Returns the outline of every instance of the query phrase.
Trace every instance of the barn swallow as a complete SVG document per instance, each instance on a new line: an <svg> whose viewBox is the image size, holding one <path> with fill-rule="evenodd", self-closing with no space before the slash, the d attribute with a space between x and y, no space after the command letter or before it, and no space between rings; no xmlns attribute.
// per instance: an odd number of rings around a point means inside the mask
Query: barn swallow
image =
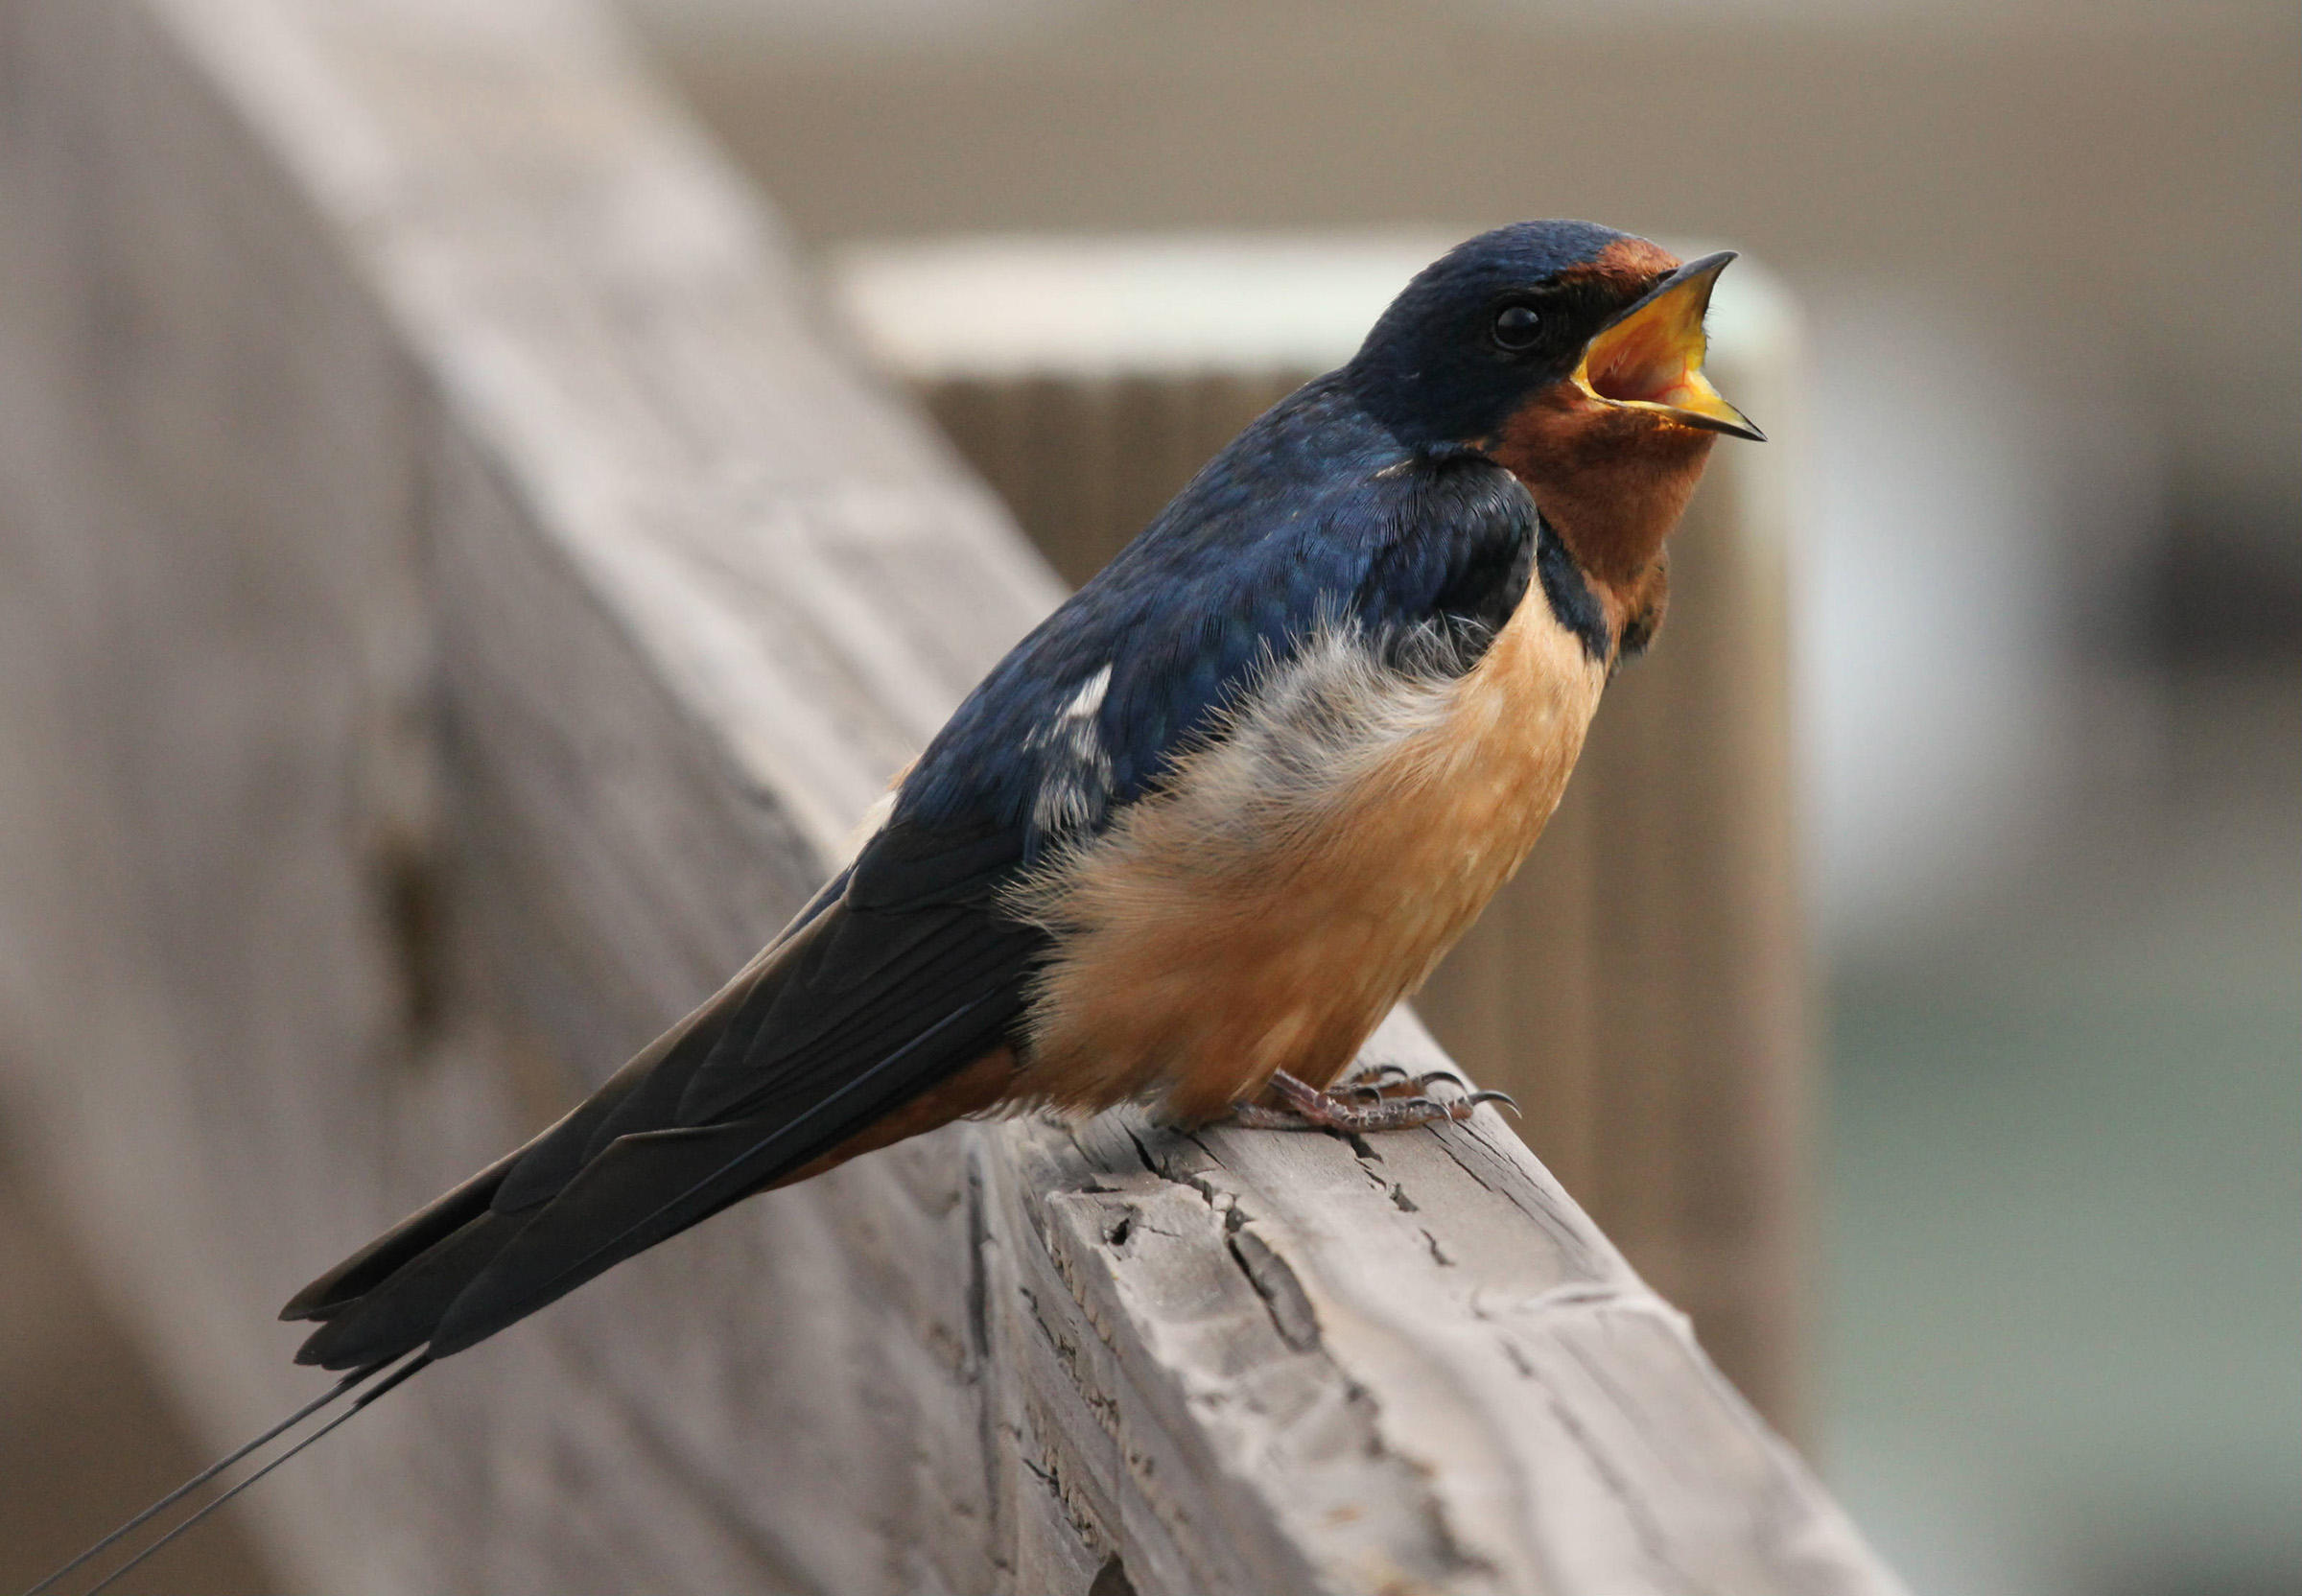
<svg viewBox="0 0 2302 1596"><path fill-rule="evenodd" d="M751 963L562 1120L360 1250L294 1296L282 1317L317 1322L297 1359L349 1373L335 1390L117 1532L37 1590L307 1415L364 1384L354 1413L429 1363L489 1337L616 1264L739 1201L958 1118L1045 1107L1085 1115L1134 1099L1187 1123L1235 1113L1250 1122L1370 1130L1464 1115L1484 1095L1330 1091L1386 1012L1414 991L1528 853L1560 799L1609 675L1654 638L1668 590L1663 551L1718 435L1762 436L1703 376L1704 311L1727 252L1683 264L1655 244L1586 223L1513 224L1468 241L1419 274L1380 317L1352 361L1275 405L1216 457L1131 545L998 664L889 792L854 857Z"/></svg>
<svg viewBox="0 0 2302 1596"><path fill-rule="evenodd" d="M1116 558L998 662L899 781L858 853L744 970L560 1121L318 1278L282 1314L318 1323L298 1360L342 1371L467 1349L630 1256L743 1198L961 1117L1047 1107L1081 1115L1139 1099L1185 1122L1244 1109L1251 1120L1372 1128L1468 1112L1466 1096L1368 1102L1327 1091L1390 1008L1416 989L1527 854L1560 799L1610 671L1653 639L1667 595L1664 549L1718 435L1762 436L1703 376L1704 312L1728 252L1684 263L1652 243L1586 223L1514 224L1468 241L1412 279L1346 365L1304 386L1248 426Z"/></svg>

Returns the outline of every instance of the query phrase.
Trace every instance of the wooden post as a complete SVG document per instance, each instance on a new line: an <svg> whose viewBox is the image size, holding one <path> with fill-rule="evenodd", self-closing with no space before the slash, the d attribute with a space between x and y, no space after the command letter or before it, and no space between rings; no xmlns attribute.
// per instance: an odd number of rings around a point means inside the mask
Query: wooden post
<svg viewBox="0 0 2302 1596"><path fill-rule="evenodd" d="M1784 552L1789 445L1723 447L1674 547L1674 604L1661 645L1613 682L1564 805L1528 866L1435 976L1417 1007L1457 1059L1522 1102L1526 1138L1666 1297L1690 1311L1706 1349L1773 1421L1801 1428L1807 995L1792 835ZM1285 237L991 238L847 246L834 263L836 295L866 351L914 391L1067 581L1081 583L1132 537L1216 450L1265 407L1311 376L1343 363L1406 277L1471 229L1452 233ZM1748 260L1726 274L1712 318L1711 368L1751 413L1788 421L1797 350L1785 293Z"/></svg>
<svg viewBox="0 0 2302 1596"><path fill-rule="evenodd" d="M417 0L0 0L0 289L7 584L0 584L0 1078L13 1127L175 1382L220 1439L247 1435L313 1389L271 1308L311 1272L536 1125L733 968L823 874L848 820L1058 589L980 487L816 338L772 225L580 0L474 7ZM251 1498L292 1588L338 1591L1892 1591L1827 1497L1502 1122L1478 1120L1361 1147L1324 1136L1159 1134L1137 1118L955 1127L735 1209L414 1382ZM1404 1015L1383 1045L1437 1057Z"/></svg>

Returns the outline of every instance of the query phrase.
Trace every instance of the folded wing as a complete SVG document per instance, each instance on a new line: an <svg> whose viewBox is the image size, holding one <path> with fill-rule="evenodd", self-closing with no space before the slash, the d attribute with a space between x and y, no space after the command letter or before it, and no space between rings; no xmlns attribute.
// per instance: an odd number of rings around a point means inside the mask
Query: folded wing
<svg viewBox="0 0 2302 1596"><path fill-rule="evenodd" d="M1059 849L1087 845L1126 807L1157 795L1182 751L1224 735L1225 712L1324 625L1347 622L1385 647L1419 648L1438 637L1461 669L1526 591L1536 524L1532 505L1508 473L1478 458L1407 457L1330 377L1311 384L1253 425L1113 564L1016 647L962 705L904 783L890 821L760 958L556 1125L388 1232L296 1295L283 1316L322 1322L298 1353L303 1361L351 1369L428 1346L435 1356L474 1344L642 1250L883 1128L908 1135L980 1102L946 1109L932 1092L1017 1035L1048 933L1004 912L1005 893Z"/></svg>
<svg viewBox="0 0 2302 1596"><path fill-rule="evenodd" d="M625 1259L812 1162L1004 1042L1044 935L997 912L997 890L1020 856L1020 840L988 828L961 831L893 827L874 838L836 894L556 1125L376 1240L296 1296L283 1317L322 1321L298 1356L333 1370L364 1366L424 1347L440 1356L476 1343Z"/></svg>

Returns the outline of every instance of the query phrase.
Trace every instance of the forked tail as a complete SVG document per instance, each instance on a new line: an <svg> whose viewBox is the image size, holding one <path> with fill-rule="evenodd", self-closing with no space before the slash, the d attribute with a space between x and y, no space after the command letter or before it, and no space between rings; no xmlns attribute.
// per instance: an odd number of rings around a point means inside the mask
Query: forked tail
<svg viewBox="0 0 2302 1596"><path fill-rule="evenodd" d="M330 1389L251 1441L198 1473L103 1537L24 1592L24 1596L41 1596L188 1496L300 1424L382 1374L391 1360L351 1372ZM321 1439L390 1390L407 1380L433 1360L419 1353L357 1396L353 1405L179 1520L86 1590L82 1596L98 1596L268 1474Z"/></svg>

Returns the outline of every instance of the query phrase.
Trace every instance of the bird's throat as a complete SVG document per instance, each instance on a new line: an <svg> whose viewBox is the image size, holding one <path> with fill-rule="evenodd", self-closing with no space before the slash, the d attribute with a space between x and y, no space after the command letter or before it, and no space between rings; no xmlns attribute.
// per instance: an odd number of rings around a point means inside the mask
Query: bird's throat
<svg viewBox="0 0 2302 1596"><path fill-rule="evenodd" d="M1595 407L1563 384L1541 392L1513 416L1488 449L1491 456L1518 477L1617 622L1636 612L1640 589L1650 579L1667 537L1677 526L1705 466L1716 434L1633 411Z"/></svg>

